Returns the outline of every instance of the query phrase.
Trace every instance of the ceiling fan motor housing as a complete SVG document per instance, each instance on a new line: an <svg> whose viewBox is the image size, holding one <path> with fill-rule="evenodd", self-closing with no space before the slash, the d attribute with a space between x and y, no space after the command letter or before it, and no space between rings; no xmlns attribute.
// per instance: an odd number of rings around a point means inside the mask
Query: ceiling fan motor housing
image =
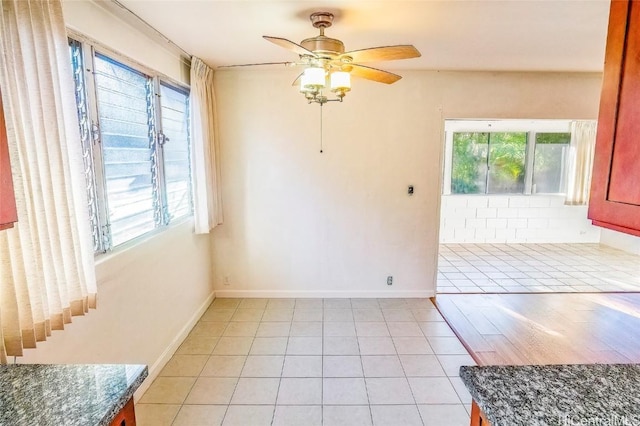
<svg viewBox="0 0 640 426"><path fill-rule="evenodd" d="M306 39L301 42L301 46L315 53L320 56L327 56L331 58L345 52L344 44L339 40L320 35L315 37Z"/></svg>
<svg viewBox="0 0 640 426"><path fill-rule="evenodd" d="M317 12L310 15L310 19L314 27L320 29L320 35L303 40L300 45L322 57L332 58L345 52L344 44L339 40L327 37L324 34L324 29L330 27L334 18L333 14L329 12Z"/></svg>

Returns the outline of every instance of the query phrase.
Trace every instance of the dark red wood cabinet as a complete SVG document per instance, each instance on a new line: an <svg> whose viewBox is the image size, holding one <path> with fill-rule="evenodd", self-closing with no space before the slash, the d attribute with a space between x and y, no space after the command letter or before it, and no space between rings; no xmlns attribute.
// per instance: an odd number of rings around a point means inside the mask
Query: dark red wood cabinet
<svg viewBox="0 0 640 426"><path fill-rule="evenodd" d="M5 121L1 93L0 94L0 230L11 228L17 220L16 206L15 201L12 177L7 142L7 138Z"/></svg>
<svg viewBox="0 0 640 426"><path fill-rule="evenodd" d="M588 217L597 225L634 235L640 236L640 0L613 0L611 3L602 92L600 106Z"/></svg>
<svg viewBox="0 0 640 426"><path fill-rule="evenodd" d="M136 426L135 413L134 402L132 397L128 402L115 417L110 424L110 426Z"/></svg>

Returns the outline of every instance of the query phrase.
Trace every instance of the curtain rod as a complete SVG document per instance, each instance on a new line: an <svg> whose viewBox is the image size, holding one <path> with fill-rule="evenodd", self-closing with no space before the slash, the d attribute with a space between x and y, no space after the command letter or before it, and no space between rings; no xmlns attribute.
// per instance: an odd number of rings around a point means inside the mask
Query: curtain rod
<svg viewBox="0 0 640 426"><path fill-rule="evenodd" d="M121 11L125 13L139 23L141 23L146 29L151 31L155 36L160 38L169 45L175 50L179 51L184 60L186 60L188 65L190 63L192 55L186 51L146 21L117 0L108 0L108 2L116 6L121 9Z"/></svg>

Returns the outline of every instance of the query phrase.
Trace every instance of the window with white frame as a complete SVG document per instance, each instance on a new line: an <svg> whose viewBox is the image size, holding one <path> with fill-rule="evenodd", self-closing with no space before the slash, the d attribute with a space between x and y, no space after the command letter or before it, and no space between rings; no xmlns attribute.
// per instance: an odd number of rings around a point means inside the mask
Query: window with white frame
<svg viewBox="0 0 640 426"><path fill-rule="evenodd" d="M444 195L455 194L534 194L538 193L557 194L565 193L566 189L568 157L571 137L571 122L566 120L445 120L445 161L443 191Z"/></svg>
<svg viewBox="0 0 640 426"><path fill-rule="evenodd" d="M76 98L82 139L91 223L95 252L104 252L192 214L189 123L189 90L152 71L143 68L87 42L70 39L69 44L76 88Z"/></svg>

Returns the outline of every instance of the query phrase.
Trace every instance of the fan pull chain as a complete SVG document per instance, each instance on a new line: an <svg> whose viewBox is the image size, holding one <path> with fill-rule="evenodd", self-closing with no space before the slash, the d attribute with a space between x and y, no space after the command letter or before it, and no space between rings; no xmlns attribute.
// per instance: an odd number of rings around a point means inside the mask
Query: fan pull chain
<svg viewBox="0 0 640 426"><path fill-rule="evenodd" d="M323 111L322 104L320 104L320 153L323 153Z"/></svg>

